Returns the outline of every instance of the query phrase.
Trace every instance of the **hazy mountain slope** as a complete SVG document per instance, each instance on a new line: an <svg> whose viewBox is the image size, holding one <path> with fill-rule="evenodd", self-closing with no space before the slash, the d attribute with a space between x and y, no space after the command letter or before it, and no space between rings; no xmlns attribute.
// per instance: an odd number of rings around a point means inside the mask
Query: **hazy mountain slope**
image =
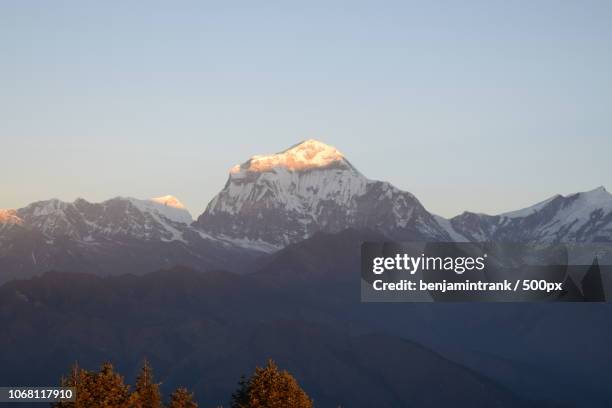
<svg viewBox="0 0 612 408"><path fill-rule="evenodd" d="M319 310L308 315L310 319L329 323L357 333L365 333L374 330L387 332L414 340L509 387L514 391L534 400L553 401L571 406L607 407L612 403L608 388L612 375L607 368L612 357L609 345L612 340L612 329L608 323L612 304L527 304L468 304L362 303L360 299L360 267L359 258L361 243L376 238L376 234L366 231L348 230L338 234L321 234L302 242L294 244L270 256L268 261L257 274L264 280L275 282L287 291L295 289L291 299L316 304L311 310Z"/></svg>
<svg viewBox="0 0 612 408"><path fill-rule="evenodd" d="M51 200L33 203L26 207L8 212L0 220L0 283L19 277L28 277L53 269L88 272L103 275L130 273L144 273L163 267L178 265L189 265L203 269L225 267L239 271L260 253L243 248L237 249L235 245L204 236L189 226L191 215L175 198L167 196L156 199L146 200L119 197L99 203L91 203L83 199L78 199L73 203Z"/></svg>
<svg viewBox="0 0 612 408"><path fill-rule="evenodd" d="M361 242L379 237L375 232L348 230L338 234L320 234L272 254L255 275L242 276L223 272L201 273L176 268L139 277L125 276L104 279L82 274L51 273L29 281L15 281L0 287L0 320L7 329L0 338L0 360L6 377L27 382L32 375L58 376L74 358L89 366L108 358L121 363L125 372L136 374L137 359L146 354L160 370L164 383L170 386L190 380L205 401L215 403L233 387L237 377L271 354L300 377L320 400L335 401L341 397L351 402L348 406L361 406L345 394L341 383L336 388L315 369L330 360L332 377L342 374L348 384L372 381L371 393L362 399L379 398L392 406L410 394L422 399L425 391L457 395L461 390L429 388L409 377L431 369L430 383L437 388L434 373L446 379L449 358L512 388L514 392L534 400L573 405L585 403L592 407L604 407L612 403L608 393L611 331L608 324L610 309L608 305L458 304L377 304L360 302L358 255ZM414 345L399 345L397 338L411 339L445 356L438 369L435 357L421 357L430 364L415 366ZM377 367L374 357L379 351L392 356L388 366ZM482 389L499 396L496 386L484 381ZM36 360L29 365L23 361L31 355ZM485 380L470 376L468 382ZM463 406L491 406L472 403ZM407 385L411 380L419 387Z"/></svg>
<svg viewBox="0 0 612 408"><path fill-rule="evenodd" d="M339 404L354 407L389 407L410 406L417 403L421 406L511 407L524 406L522 401L488 380L420 346L391 335L354 335L337 325L314 321L304 316L317 315L317 299L291 299L293 295L248 277L224 273L197 273L182 268L138 277L131 276L100 278L85 274L50 273L32 280L11 282L0 288L0 321L6 329L0 337L0 383L55 384L75 359L84 367L94 366L105 360L115 361L123 372L134 378L141 359L146 356L152 363L164 388L169 389L181 384L194 389L205 407L227 402L240 377L271 356L294 374L320 407L335 407ZM393 350L394 359L381 358L380 353Z"/></svg>

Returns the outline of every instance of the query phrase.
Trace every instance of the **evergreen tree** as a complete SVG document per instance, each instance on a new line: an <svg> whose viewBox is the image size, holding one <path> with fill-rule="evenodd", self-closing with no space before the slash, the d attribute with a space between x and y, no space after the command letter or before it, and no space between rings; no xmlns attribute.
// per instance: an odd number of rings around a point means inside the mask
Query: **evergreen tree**
<svg viewBox="0 0 612 408"><path fill-rule="evenodd" d="M313 408L313 402L301 388L293 376L285 370L280 371L273 361L269 360L267 366L263 368L257 367L254 373L248 381L241 380L239 387L232 397L232 408Z"/></svg>
<svg viewBox="0 0 612 408"><path fill-rule="evenodd" d="M122 376L114 371L113 365L110 363L104 363L99 373L94 375L95 392L94 395L97 406L108 407L124 407L128 405L130 393L129 392L129 386L125 384Z"/></svg>
<svg viewBox="0 0 612 408"><path fill-rule="evenodd" d="M61 386L76 387L76 398L74 402L62 402L54 405L55 407L62 408L111 408L128 408L130 404L130 398L129 387L125 384L122 376L114 372L113 365L105 362L98 373L86 371L75 365L72 370L69 378L63 378L61 382Z"/></svg>
<svg viewBox="0 0 612 408"><path fill-rule="evenodd" d="M78 408L86 406L85 402L91 400L89 381L91 374L85 370L81 369L76 362L71 369L70 377L63 377L60 381L60 386L65 387L71 387L75 389L76 393L76 398L74 402L61 402L53 405L57 408Z"/></svg>
<svg viewBox="0 0 612 408"><path fill-rule="evenodd" d="M135 392L132 397L132 403L135 408L162 408L160 389L159 391L159 384L154 382L154 378L152 368L146 359L145 359L139 375L137 379Z"/></svg>
<svg viewBox="0 0 612 408"><path fill-rule="evenodd" d="M168 408L198 408L198 404L193 400L193 394L188 392L187 388L181 387L174 391L171 397L170 406L169 404Z"/></svg>
<svg viewBox="0 0 612 408"><path fill-rule="evenodd" d="M239 381L238 385L238 389L232 394L231 407L234 408L247 408L249 401L249 382L243 374Z"/></svg>
<svg viewBox="0 0 612 408"><path fill-rule="evenodd" d="M606 297L605 292L603 287L602 278L599 265L598 258L596 257L582 280L582 287L585 301L590 302L606 302Z"/></svg>

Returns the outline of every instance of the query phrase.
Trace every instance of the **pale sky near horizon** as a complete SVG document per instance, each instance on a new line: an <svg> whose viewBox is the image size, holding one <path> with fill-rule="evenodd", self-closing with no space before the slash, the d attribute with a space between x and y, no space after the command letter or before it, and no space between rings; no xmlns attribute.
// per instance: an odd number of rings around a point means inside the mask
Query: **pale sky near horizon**
<svg viewBox="0 0 612 408"><path fill-rule="evenodd" d="M79 196L95 202L116 196L149 197L174 194L197 216L225 183L230 167L256 154L274 153L310 137L337 147L367 177L388 181L415 194L428 210L448 217L468 210L493 214L518 209L555 195L588 190L603 185L612 191L612 1L332 2L169 2L17 1L0 2L0 111L2 116L0 134L0 208L17 208L34 201L56 197L70 202Z"/></svg>

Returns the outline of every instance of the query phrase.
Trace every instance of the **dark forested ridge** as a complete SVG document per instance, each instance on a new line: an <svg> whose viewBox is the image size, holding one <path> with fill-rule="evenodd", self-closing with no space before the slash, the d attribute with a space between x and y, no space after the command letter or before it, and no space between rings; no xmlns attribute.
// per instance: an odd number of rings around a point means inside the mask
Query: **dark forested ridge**
<svg viewBox="0 0 612 408"><path fill-rule="evenodd" d="M83 367L95 368L107 360L116 363L117 370L129 378L136 378L143 358L149 358L165 396L181 385L194 392L201 406L227 405L238 379L270 357L289 370L319 407L373 407L431 406L482 407L560 406L583 401L590 407L607 406L611 402L608 392L611 330L608 323L608 305L525 304L521 305L364 304L360 302L358 256L359 243L372 237L372 233L349 231L334 235L319 235L280 251L257 265L257 272L244 276L222 271L200 272L182 266L138 276L126 275L102 278L90 274L51 272L30 280L12 281L0 287L0 384L54 385L75 360Z"/></svg>

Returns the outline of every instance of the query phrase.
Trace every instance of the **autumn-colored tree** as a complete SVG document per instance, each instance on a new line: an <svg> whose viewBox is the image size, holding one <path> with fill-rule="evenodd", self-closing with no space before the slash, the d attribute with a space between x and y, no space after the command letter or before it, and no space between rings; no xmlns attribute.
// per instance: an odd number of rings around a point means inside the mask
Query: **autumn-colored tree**
<svg viewBox="0 0 612 408"><path fill-rule="evenodd" d="M86 406L85 402L90 400L89 389L88 383L92 374L80 368L76 362L72 367L69 377L62 377L59 384L63 387L73 387L76 391L76 400L73 402L61 402L53 405L57 408L80 408Z"/></svg>
<svg viewBox="0 0 612 408"><path fill-rule="evenodd" d="M72 370L70 377L62 379L61 384L63 386L76 388L76 398L74 402L62 402L54 405L55 407L62 408L111 408L127 408L130 404L130 397L129 388L124 382L123 377L114 371L112 364L104 363L98 373L84 370L75 365Z"/></svg>
<svg viewBox="0 0 612 408"><path fill-rule="evenodd" d="M170 404L169 404L168 408L198 408L198 404L193 400L193 394L188 392L187 388L181 387L176 389L171 396Z"/></svg>
<svg viewBox="0 0 612 408"><path fill-rule="evenodd" d="M147 360L145 359L139 375L137 378L135 391L131 399L131 404L136 408L161 408L162 406L161 400L162 400L159 388L159 384L154 381L153 371Z"/></svg>
<svg viewBox="0 0 612 408"><path fill-rule="evenodd" d="M94 383L96 384L95 391L96 389L95 397L99 406L108 407L122 407L126 406L129 400L129 386L125 384L122 376L114 371L113 365L110 363L104 363L99 373L96 374Z"/></svg>
<svg viewBox="0 0 612 408"><path fill-rule="evenodd" d="M237 390L232 397L232 408L313 408L313 402L301 388L293 376L285 370L280 371L273 361L269 360L265 368L257 367L254 373L248 381L242 379Z"/></svg>

